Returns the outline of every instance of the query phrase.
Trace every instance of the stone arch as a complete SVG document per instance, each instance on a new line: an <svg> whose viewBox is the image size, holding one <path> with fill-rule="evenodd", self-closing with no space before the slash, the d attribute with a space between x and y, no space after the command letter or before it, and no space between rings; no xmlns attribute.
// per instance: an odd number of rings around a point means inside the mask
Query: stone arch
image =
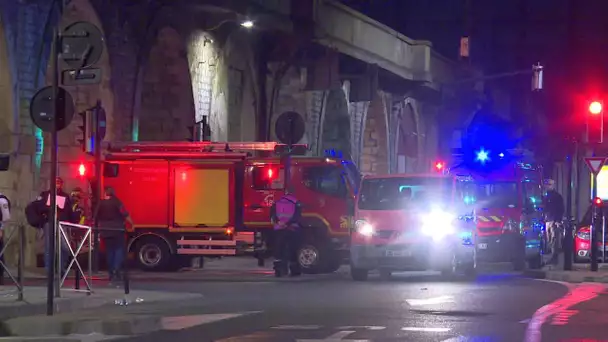
<svg viewBox="0 0 608 342"><path fill-rule="evenodd" d="M322 112L320 132L320 140L321 152L330 149L341 151L345 158L349 158L352 156L351 143L351 118L350 120L347 98L347 94L343 88L336 88L328 91L326 96L324 108Z"/></svg>
<svg viewBox="0 0 608 342"><path fill-rule="evenodd" d="M15 151L16 147L14 138L18 129L18 113L16 110L14 100L15 96L12 74L11 64L9 58L8 44L5 33L1 15L0 16L0 153L11 153Z"/></svg>
<svg viewBox="0 0 608 342"><path fill-rule="evenodd" d="M388 115L383 94L378 92L370 103L363 121L362 151L361 152L360 171L364 174L381 174L390 172L389 163L389 154Z"/></svg>
<svg viewBox="0 0 608 342"><path fill-rule="evenodd" d="M99 99L106 110L106 134L105 141L114 140L115 125L114 108L114 94L112 90L111 69L108 47L104 44L102 56L95 66L102 70L101 82L97 84L77 86L65 86L66 90L72 95L77 113L93 107ZM88 189L87 181L77 176L77 167L79 163L91 158L82 152L81 146L78 140L83 135L79 127L83 124L80 116L76 115L69 127L59 133L59 152L58 156L59 164L58 175L64 179L66 190L78 186L84 189ZM91 22L103 31L101 22L97 13L89 0L71 0L65 8L58 25L61 29L74 22L81 21ZM50 160L45 158L42 168L42 177L46 182L42 184L48 184L48 178L50 174ZM49 63L46 70L46 84L50 86L52 79L52 67ZM45 155L50 155L48 148L50 144L50 136L44 135ZM60 63L60 68L65 68L64 64Z"/></svg>
<svg viewBox="0 0 608 342"><path fill-rule="evenodd" d="M164 140L185 140L190 137L192 133L188 128L194 121L195 106L192 90L192 84L186 50L186 45L178 31L172 27L166 26L158 31L156 42L152 47L144 69L141 92L141 112L139 124L139 140L143 141Z"/></svg>
<svg viewBox="0 0 608 342"><path fill-rule="evenodd" d="M395 144L396 142L395 154L396 152L396 171L399 173L412 173L416 171L417 166L416 162L419 155L419 139L417 119L414 108L411 102L406 100L403 108L398 118Z"/></svg>

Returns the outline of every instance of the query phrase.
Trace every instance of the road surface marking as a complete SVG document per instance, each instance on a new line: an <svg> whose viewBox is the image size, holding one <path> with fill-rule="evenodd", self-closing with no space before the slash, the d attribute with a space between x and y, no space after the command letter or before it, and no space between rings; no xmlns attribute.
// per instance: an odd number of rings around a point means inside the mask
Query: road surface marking
<svg viewBox="0 0 608 342"><path fill-rule="evenodd" d="M351 330L349 331L339 331L331 335L324 339L299 339L295 341L298 342L371 342L371 340L366 340L368 339L363 340L359 339L360 340L350 340L352 339L345 340L344 338L356 332L356 331Z"/></svg>
<svg viewBox="0 0 608 342"><path fill-rule="evenodd" d="M242 316L258 313L262 311L253 311L251 312L232 313L222 314L210 314L194 315L184 316L162 317L161 320L161 326L163 330L181 330L190 328L196 326L215 322L234 318Z"/></svg>
<svg viewBox="0 0 608 342"><path fill-rule="evenodd" d="M400 330L404 331L408 331L425 332L447 332L451 330L450 328L432 327L404 327Z"/></svg>
<svg viewBox="0 0 608 342"><path fill-rule="evenodd" d="M596 298L599 294L606 290L606 285L597 283L584 283L579 285L572 285L566 295L542 307L535 312L527 327L525 335L524 342L540 342L542 339L542 326L550 317L564 312L574 305Z"/></svg>
<svg viewBox="0 0 608 342"><path fill-rule="evenodd" d="M441 297L436 297L424 299L406 299L406 302L411 306L432 305L448 303L453 303L454 301L454 297L450 296L439 296Z"/></svg>
<svg viewBox="0 0 608 342"><path fill-rule="evenodd" d="M387 329L383 326L343 326L341 327L335 328L338 330L353 330L362 329L375 331Z"/></svg>
<svg viewBox="0 0 608 342"><path fill-rule="evenodd" d="M281 325L279 326L271 327L271 329L284 330L316 330L321 328L323 326L317 325Z"/></svg>

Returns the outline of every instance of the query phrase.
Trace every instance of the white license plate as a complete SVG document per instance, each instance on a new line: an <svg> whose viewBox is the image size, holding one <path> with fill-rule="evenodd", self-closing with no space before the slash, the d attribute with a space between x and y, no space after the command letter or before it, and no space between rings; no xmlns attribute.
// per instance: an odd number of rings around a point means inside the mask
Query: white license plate
<svg viewBox="0 0 608 342"><path fill-rule="evenodd" d="M407 250L393 250L395 251L388 250L390 251L386 251L386 256L389 257L408 257L412 255L411 251Z"/></svg>
<svg viewBox="0 0 608 342"><path fill-rule="evenodd" d="M478 248L481 249L487 249L487 244L485 243L480 243L479 245L478 243Z"/></svg>

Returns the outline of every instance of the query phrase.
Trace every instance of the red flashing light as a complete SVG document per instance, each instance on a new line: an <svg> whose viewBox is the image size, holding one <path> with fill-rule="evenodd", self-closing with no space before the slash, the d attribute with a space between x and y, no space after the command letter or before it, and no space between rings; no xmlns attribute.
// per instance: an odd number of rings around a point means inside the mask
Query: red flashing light
<svg viewBox="0 0 608 342"><path fill-rule="evenodd" d="M442 162L436 162L435 165L434 164L436 170L439 171L443 170L445 168L445 164Z"/></svg>
<svg viewBox="0 0 608 342"><path fill-rule="evenodd" d="M187 178L187 174L186 172L182 172L181 175L182 182L183 180L184 182Z"/></svg>
<svg viewBox="0 0 608 342"><path fill-rule="evenodd" d="M274 177L274 170L271 168L270 167L267 171L268 180L269 179L273 179Z"/></svg>
<svg viewBox="0 0 608 342"><path fill-rule="evenodd" d="M589 112L593 115L597 115L601 113L603 109L603 106L601 102L597 101L594 101L590 103L589 108Z"/></svg>
<svg viewBox="0 0 608 342"><path fill-rule="evenodd" d="M603 204L603 200L601 198L597 197L593 199L593 205L597 207L601 207Z"/></svg>
<svg viewBox="0 0 608 342"><path fill-rule="evenodd" d="M81 163L78 168L79 175L82 177L85 176L86 172L86 167L85 165Z"/></svg>

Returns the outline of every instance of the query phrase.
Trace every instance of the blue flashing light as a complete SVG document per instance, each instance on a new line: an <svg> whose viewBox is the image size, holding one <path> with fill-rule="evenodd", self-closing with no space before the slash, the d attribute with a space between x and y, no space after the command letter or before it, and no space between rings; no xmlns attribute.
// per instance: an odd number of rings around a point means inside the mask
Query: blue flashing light
<svg viewBox="0 0 608 342"><path fill-rule="evenodd" d="M489 153L489 151L487 151L482 148L476 154L476 160L482 163L483 164L490 160Z"/></svg>
<svg viewBox="0 0 608 342"><path fill-rule="evenodd" d="M471 204L475 203L475 197L471 196L465 196L464 199L464 203L467 204Z"/></svg>
<svg viewBox="0 0 608 342"><path fill-rule="evenodd" d="M505 154L501 152L501 154L500 152L498 156L501 158L504 158L505 156Z"/></svg>
<svg viewBox="0 0 608 342"><path fill-rule="evenodd" d="M325 156L331 158L337 158L342 159L343 155L342 151L337 151L334 149L329 149L325 150Z"/></svg>

